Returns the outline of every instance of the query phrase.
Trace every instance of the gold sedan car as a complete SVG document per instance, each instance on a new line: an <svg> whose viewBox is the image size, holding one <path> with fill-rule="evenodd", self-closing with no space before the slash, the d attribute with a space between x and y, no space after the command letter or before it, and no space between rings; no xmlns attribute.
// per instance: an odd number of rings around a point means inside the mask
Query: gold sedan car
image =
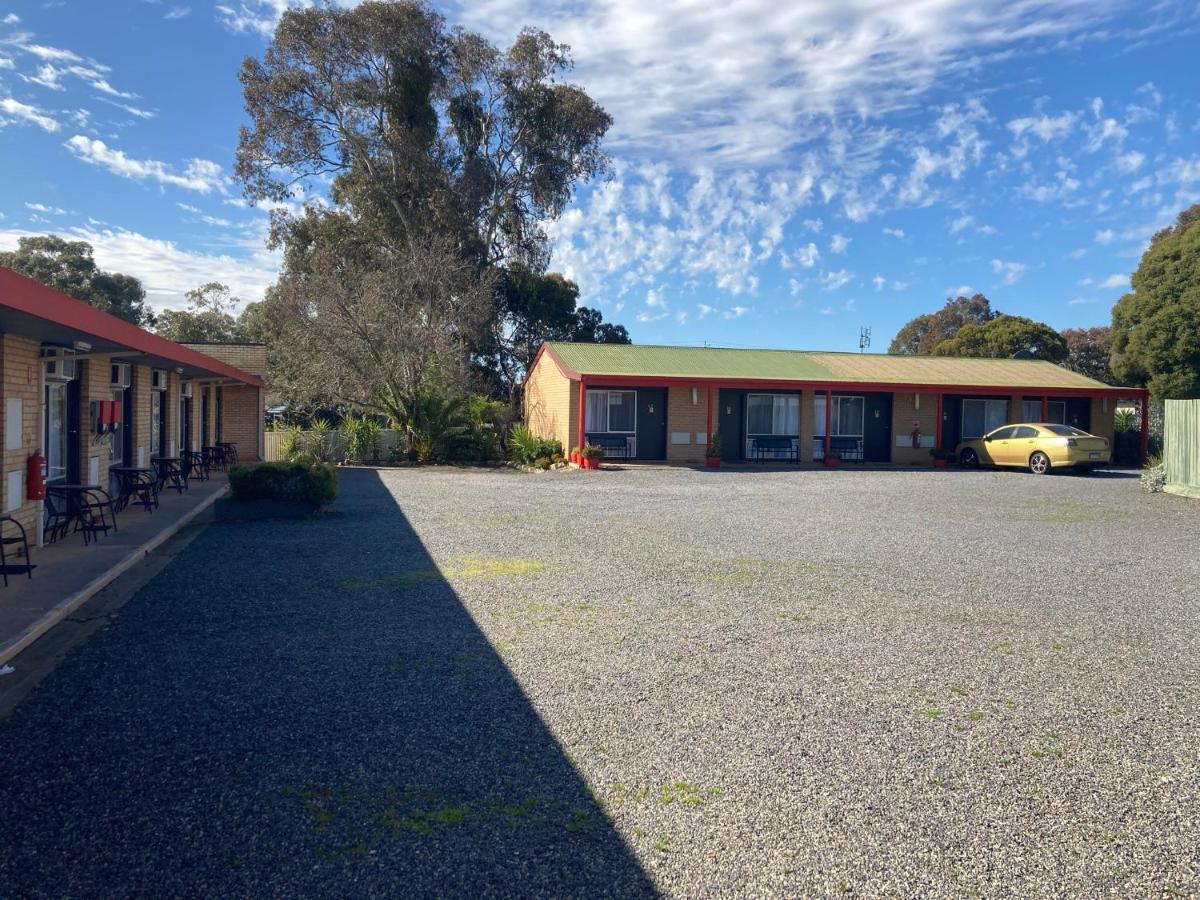
<svg viewBox="0 0 1200 900"><path fill-rule="evenodd" d="M1067 425L1023 423L1003 426L977 439L960 442L956 448L956 457L966 468L982 465L1025 467L1034 474L1044 474L1052 468L1072 467L1081 474L1111 462L1111 449L1108 440Z"/></svg>

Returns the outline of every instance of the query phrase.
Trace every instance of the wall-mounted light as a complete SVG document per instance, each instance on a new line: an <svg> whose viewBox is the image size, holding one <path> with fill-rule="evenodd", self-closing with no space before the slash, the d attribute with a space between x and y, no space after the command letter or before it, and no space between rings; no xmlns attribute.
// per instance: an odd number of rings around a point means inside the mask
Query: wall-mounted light
<svg viewBox="0 0 1200 900"><path fill-rule="evenodd" d="M732 415L732 407L728 404L725 409L726 415Z"/></svg>
<svg viewBox="0 0 1200 900"><path fill-rule="evenodd" d="M919 411L920 408L920 393L915 393L914 396L914 408Z"/></svg>
<svg viewBox="0 0 1200 900"><path fill-rule="evenodd" d="M649 403L648 406L648 414L653 414L654 412L654 407L653 403Z"/></svg>
<svg viewBox="0 0 1200 900"><path fill-rule="evenodd" d="M1107 396L1102 399L1102 412L1107 413L1108 407Z"/></svg>
<svg viewBox="0 0 1200 900"><path fill-rule="evenodd" d="M691 399L692 405L698 405L698 389L694 387L691 390Z"/></svg>

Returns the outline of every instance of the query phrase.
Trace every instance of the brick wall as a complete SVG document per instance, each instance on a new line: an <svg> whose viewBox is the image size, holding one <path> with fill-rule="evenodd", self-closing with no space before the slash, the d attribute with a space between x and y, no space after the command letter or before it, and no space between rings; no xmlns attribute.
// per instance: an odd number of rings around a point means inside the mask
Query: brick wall
<svg viewBox="0 0 1200 900"><path fill-rule="evenodd" d="M916 423L923 439L932 440L936 438L937 428L937 395L932 393L915 394L911 393L894 393L892 402L891 459L893 463L903 465L931 465L930 448L906 446L897 445L897 436L910 437Z"/></svg>
<svg viewBox="0 0 1200 900"><path fill-rule="evenodd" d="M0 422L7 425L3 420L10 400L21 400L20 446L9 449L6 442L3 446L3 468L0 490L3 496L0 511L13 517L25 527L31 544L36 543L40 504L26 500L27 483L25 475L28 457L41 447L40 421L41 379L40 346L38 342L10 335L2 335L0 339L0 365L4 371L0 389ZM7 427L0 429L0 437L7 437Z"/></svg>
<svg viewBox="0 0 1200 900"><path fill-rule="evenodd" d="M180 453L178 425L179 421L179 398L180 380L178 374L172 371L168 371L167 380L168 389L166 393L165 401L166 441L163 450L164 454L170 456L176 456Z"/></svg>
<svg viewBox="0 0 1200 900"><path fill-rule="evenodd" d="M524 387L523 399L525 423L536 436L544 440L555 439L560 441L565 450L575 446L577 441L578 415L578 384L563 375L553 360L544 353L529 374Z"/></svg>
<svg viewBox="0 0 1200 900"><path fill-rule="evenodd" d="M240 462L254 461L261 458L261 438L263 427L263 402L261 388L244 386L226 386L222 388L222 440L236 443Z"/></svg>
<svg viewBox="0 0 1200 900"><path fill-rule="evenodd" d="M715 431L719 419L717 407L719 392L715 387L711 392L705 387L672 386L667 389L667 457L668 461L699 462L705 459L709 437L707 433L708 423L708 403L712 408L712 423ZM677 433L685 433L689 436L686 444L676 444L673 437ZM693 390L695 390L696 398L693 404Z"/></svg>
<svg viewBox="0 0 1200 900"><path fill-rule="evenodd" d="M1108 439L1111 445L1114 440L1115 424L1116 400L1109 398L1092 398L1091 403L1089 432L1093 434Z"/></svg>
<svg viewBox="0 0 1200 900"><path fill-rule="evenodd" d="M151 450L151 415L150 411L151 393L151 369L143 365L133 366L131 374L132 382L132 425L133 429L131 441L132 451L131 465L146 467L150 466Z"/></svg>
<svg viewBox="0 0 1200 900"><path fill-rule="evenodd" d="M92 416L92 402L112 400L111 377L111 360L107 358L93 358L81 361L78 365L80 408L79 412L80 440L79 478L81 483L98 485L107 488L108 484L109 448L107 442L97 442Z"/></svg>
<svg viewBox="0 0 1200 900"><path fill-rule="evenodd" d="M190 402L190 416L189 423L190 445L187 449L195 451L200 449L202 445L201 424L202 394L202 387L198 384L192 384L193 393Z"/></svg>
<svg viewBox="0 0 1200 900"><path fill-rule="evenodd" d="M267 354L265 345L240 343L196 343L183 345L248 373L262 377L267 374Z"/></svg>

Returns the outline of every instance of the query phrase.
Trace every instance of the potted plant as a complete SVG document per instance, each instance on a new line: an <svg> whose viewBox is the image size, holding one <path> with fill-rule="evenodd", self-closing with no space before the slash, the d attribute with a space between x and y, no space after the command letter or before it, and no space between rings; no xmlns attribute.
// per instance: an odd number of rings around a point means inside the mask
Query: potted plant
<svg viewBox="0 0 1200 900"><path fill-rule="evenodd" d="M599 445L591 443L586 443L580 452L581 456L581 460L580 465L585 469L594 469L598 468L600 461L604 454L603 448Z"/></svg>
<svg viewBox="0 0 1200 900"><path fill-rule="evenodd" d="M838 468L840 465L840 454L836 451L830 451L829 453L825 454L823 462L826 467L831 468Z"/></svg>
<svg viewBox="0 0 1200 900"><path fill-rule="evenodd" d="M706 465L711 468L718 468L721 464L721 444L719 432L715 432L711 437L706 450Z"/></svg>
<svg viewBox="0 0 1200 900"><path fill-rule="evenodd" d="M581 464L582 457L580 448L577 446L573 446L569 452L569 461L577 465Z"/></svg>
<svg viewBox="0 0 1200 900"><path fill-rule="evenodd" d="M950 462L954 460L954 455L952 451L939 448L931 448L929 452L935 468L947 468Z"/></svg>

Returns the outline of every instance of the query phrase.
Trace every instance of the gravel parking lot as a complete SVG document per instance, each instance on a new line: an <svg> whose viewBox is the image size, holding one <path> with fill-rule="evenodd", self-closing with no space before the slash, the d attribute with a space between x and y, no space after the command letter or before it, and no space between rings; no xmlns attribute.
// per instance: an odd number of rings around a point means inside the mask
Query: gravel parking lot
<svg viewBox="0 0 1200 900"><path fill-rule="evenodd" d="M311 521L213 525L128 605L114 625L65 662L0 728L0 880L6 894L677 895L1160 896L1200 892L1200 504L1141 492L1133 476L1036 476L1009 472L629 468L527 475L504 470L346 471L333 513Z"/></svg>

